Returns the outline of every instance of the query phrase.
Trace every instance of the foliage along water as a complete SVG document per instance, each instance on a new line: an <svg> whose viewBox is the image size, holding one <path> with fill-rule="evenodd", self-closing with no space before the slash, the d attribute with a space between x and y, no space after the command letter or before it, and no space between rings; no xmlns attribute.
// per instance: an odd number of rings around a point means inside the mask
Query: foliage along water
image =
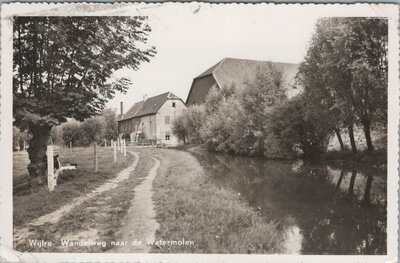
<svg viewBox="0 0 400 263"><path fill-rule="evenodd" d="M358 170L351 167L322 165L304 165L300 162L269 160L262 158L254 158L239 156L235 156L198 151L190 151L196 158L206 171L209 179L219 187L227 187L232 189L267 219L271 219L280 222L280 227L286 232L286 253L315 254L386 254L386 229L387 223L386 178L386 172L373 168Z"/></svg>

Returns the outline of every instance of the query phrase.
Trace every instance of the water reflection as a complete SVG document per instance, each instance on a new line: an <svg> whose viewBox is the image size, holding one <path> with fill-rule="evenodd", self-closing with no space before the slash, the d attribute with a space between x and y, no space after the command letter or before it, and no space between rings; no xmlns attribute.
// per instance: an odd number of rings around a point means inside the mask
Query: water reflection
<svg viewBox="0 0 400 263"><path fill-rule="evenodd" d="M287 241L285 245L287 253L316 254L386 254L386 174L382 171L367 169L362 171L346 167L314 166L305 165L300 162L279 161L215 154L204 152L195 152L194 155L209 175L208 179L218 186L231 188L238 192L251 206L260 211L265 218L283 221Z"/></svg>
<svg viewBox="0 0 400 263"><path fill-rule="evenodd" d="M285 240L285 250L287 254L300 254L301 252L303 236L302 236L300 228L296 225L292 225L287 228L285 232L286 235Z"/></svg>

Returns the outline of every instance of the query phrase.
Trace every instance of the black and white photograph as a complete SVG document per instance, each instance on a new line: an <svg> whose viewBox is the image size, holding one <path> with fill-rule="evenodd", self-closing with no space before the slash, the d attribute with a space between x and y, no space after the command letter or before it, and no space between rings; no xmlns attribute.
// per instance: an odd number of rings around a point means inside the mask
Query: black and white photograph
<svg viewBox="0 0 400 263"><path fill-rule="evenodd" d="M336 5L295 5L178 3L126 4L12 4L2 6L1 79L1 200L1 261L81 260L101 262L105 260L141 260L158 262L163 259L192 260L198 257L203 262L323 262L317 257L323 255L326 262L397 262L398 198L399 51L398 6L381 4Z"/></svg>

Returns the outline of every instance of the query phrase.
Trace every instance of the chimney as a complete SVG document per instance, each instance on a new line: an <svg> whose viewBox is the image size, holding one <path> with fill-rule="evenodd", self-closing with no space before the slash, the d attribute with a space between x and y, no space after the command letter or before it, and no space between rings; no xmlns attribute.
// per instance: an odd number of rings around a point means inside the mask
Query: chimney
<svg viewBox="0 0 400 263"><path fill-rule="evenodd" d="M123 103L121 100L120 105L120 114L122 118L123 115Z"/></svg>

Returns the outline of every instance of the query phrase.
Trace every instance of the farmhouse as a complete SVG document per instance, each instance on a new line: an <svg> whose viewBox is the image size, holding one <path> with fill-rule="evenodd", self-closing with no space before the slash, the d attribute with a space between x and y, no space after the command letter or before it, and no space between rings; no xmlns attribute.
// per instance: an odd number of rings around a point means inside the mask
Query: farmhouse
<svg viewBox="0 0 400 263"><path fill-rule="evenodd" d="M151 97L145 100L136 103L123 115L123 106L121 102L121 114L118 119L118 131L120 139L127 139L136 142L147 142L153 144L163 144L171 146L177 145L179 142L177 138L172 134L172 124L175 118L181 114L186 108L184 102L177 96L170 92L166 92L157 96Z"/></svg>
<svg viewBox="0 0 400 263"><path fill-rule="evenodd" d="M297 91L294 86L294 82L295 76L298 70L298 64L262 61L230 58L225 58L195 78L192 83L186 103L187 106L203 103L210 89L214 87L220 89L234 85L239 88L244 85L245 85L246 81L250 81L254 79L259 69L266 66L268 63L272 63L282 74L283 85L286 87L289 97L293 96Z"/></svg>

